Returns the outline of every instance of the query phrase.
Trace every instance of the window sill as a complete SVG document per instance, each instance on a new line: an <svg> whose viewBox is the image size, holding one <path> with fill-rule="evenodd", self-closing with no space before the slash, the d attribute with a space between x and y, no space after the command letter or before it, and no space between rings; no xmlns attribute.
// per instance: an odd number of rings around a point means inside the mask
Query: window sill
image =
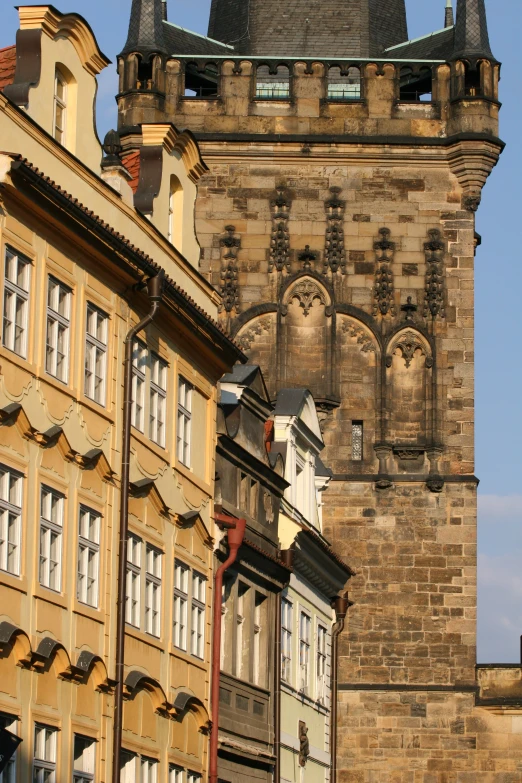
<svg viewBox="0 0 522 783"><path fill-rule="evenodd" d="M79 397L78 403L89 410L107 420L110 424L114 424L115 418L115 413L113 408L104 405L93 400L82 393Z"/></svg>
<svg viewBox="0 0 522 783"><path fill-rule="evenodd" d="M125 632L126 636L130 637L147 645L148 646L156 648L163 652L165 651L165 643L162 637L154 637L126 623L125 628Z"/></svg>
<svg viewBox="0 0 522 783"><path fill-rule="evenodd" d="M160 459L170 465L171 464L172 456L170 452L167 448L163 448L158 445L139 430L133 426L131 429L131 438L133 438L146 448L155 454Z"/></svg>
<svg viewBox="0 0 522 783"><path fill-rule="evenodd" d="M221 95L197 96L184 95L179 97L182 102L187 101L194 101L198 102L203 101L209 101L216 102L221 101Z"/></svg>
<svg viewBox="0 0 522 783"><path fill-rule="evenodd" d="M202 671L207 672L209 667L209 662L196 657L184 651L177 648L171 643L168 651L171 656L194 666Z"/></svg>
<svg viewBox="0 0 522 783"><path fill-rule="evenodd" d="M326 715L330 713L330 708L324 705L323 703L316 700L295 688L284 681L281 682L282 691L306 704L322 714Z"/></svg>
<svg viewBox="0 0 522 783"><path fill-rule="evenodd" d="M256 102L267 102L274 103L290 104L293 102L290 96L286 97L270 97L254 96L253 101Z"/></svg>
<svg viewBox="0 0 522 783"><path fill-rule="evenodd" d="M187 479L204 492L209 495L211 495L211 486L205 480L198 477L194 473L191 469L187 467L176 458L175 468L178 473Z"/></svg>
<svg viewBox="0 0 522 783"><path fill-rule="evenodd" d="M17 576L5 571L0 571L0 583L1 585L15 590L24 594L28 594L28 581L26 577Z"/></svg>
<svg viewBox="0 0 522 783"><path fill-rule="evenodd" d="M50 588L47 588L39 584L37 584L34 589L34 597L41 600L59 607L65 610L69 608L67 599L61 592L56 592Z"/></svg>
<svg viewBox="0 0 522 783"><path fill-rule="evenodd" d="M102 611L99 607L98 609L82 603L76 599L74 600L73 613L74 613L92 620L103 625L104 621L104 616Z"/></svg>
<svg viewBox="0 0 522 783"><path fill-rule="evenodd" d="M37 375L37 366L28 359L26 359L2 345L0 347L0 357L4 358L9 361L10 361L21 369L35 376ZM4 371L3 373L4 377L6 374Z"/></svg>

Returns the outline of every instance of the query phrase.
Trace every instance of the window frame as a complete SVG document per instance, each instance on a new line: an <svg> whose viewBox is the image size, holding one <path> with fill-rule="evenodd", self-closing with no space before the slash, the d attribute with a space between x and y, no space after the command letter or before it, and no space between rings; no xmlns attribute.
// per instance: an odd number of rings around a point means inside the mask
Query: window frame
<svg viewBox="0 0 522 783"><path fill-rule="evenodd" d="M63 556L63 542L66 496L54 488L42 483L40 487L40 513L39 536L39 565L38 572L39 584L43 587L57 593L61 593L62 588ZM59 500L59 521L44 517L44 493L51 496L51 518L53 509L52 502L54 497ZM58 540L58 560L52 561L53 533ZM46 568L45 579L42 579L43 555L49 566ZM48 534L45 543L45 553L42 552L42 534L43 530ZM57 575L54 581L54 587L51 583L53 574L52 567L53 561L55 565L55 571Z"/></svg>
<svg viewBox="0 0 522 783"><path fill-rule="evenodd" d="M129 533L127 540L126 579L125 602L125 624L138 630L141 628L141 616L142 598L141 594L142 578L142 551L143 539L135 534ZM134 562L134 552L138 553L138 562ZM131 620L137 619L137 624ZM137 585L137 590L133 588Z"/></svg>
<svg viewBox="0 0 522 783"><path fill-rule="evenodd" d="M207 583L207 578L202 574L196 570L192 570L192 576L191 583L192 587L191 604L191 624L190 628L191 642L191 655L204 661L205 643L206 609ZM196 595L196 585L199 581L199 588Z"/></svg>
<svg viewBox="0 0 522 783"><path fill-rule="evenodd" d="M16 783L17 777L17 768L18 748L9 760L3 772L0 772L0 783ZM18 736L18 725L21 719L17 716L6 712L0 712L0 728L8 731Z"/></svg>
<svg viewBox="0 0 522 783"><path fill-rule="evenodd" d="M87 398L106 408L107 380L107 362L108 354L109 316L105 311L88 301L86 305L86 311L84 373L84 393ZM97 328L101 317L104 341L89 331L90 318L91 314L96 317ZM98 388L102 390L97 394L97 379L96 370L98 366L98 359L101 354L102 360L101 383Z"/></svg>
<svg viewBox="0 0 522 783"><path fill-rule="evenodd" d="M143 341L136 338L133 342L132 355L132 395L131 426L143 434L145 434L145 417L147 370L148 350L147 346Z"/></svg>
<svg viewBox="0 0 522 783"><path fill-rule="evenodd" d="M298 629L299 635L299 691L307 695L309 694L310 687L311 673L312 626L312 618L310 612L302 607L300 607L299 614L299 625ZM302 622L305 618L305 627L307 630L307 637L304 636Z"/></svg>
<svg viewBox="0 0 522 783"><path fill-rule="evenodd" d="M162 622L162 581L163 559L163 552L148 542L145 542L145 592L143 604L144 608L143 629L147 634L156 638L161 638ZM149 556L152 556L152 571L149 567L151 561ZM156 569L160 573L155 573Z"/></svg>
<svg viewBox="0 0 522 783"><path fill-rule="evenodd" d="M140 754L139 759L140 772L139 777L140 783L158 783L158 774L160 765L158 759ZM147 765L147 770L145 774L145 765Z"/></svg>
<svg viewBox="0 0 522 783"><path fill-rule="evenodd" d="M192 462L192 427L193 405L193 395L196 387L181 374L179 374L178 379L177 417L176 420L176 456L178 461L190 470Z"/></svg>
<svg viewBox="0 0 522 783"><path fill-rule="evenodd" d="M176 559L174 565L174 584L173 629L173 646L183 652L188 652L189 630L189 608L190 604L189 593L191 572L191 568L181 560ZM177 580L177 569L179 569L186 581L186 589L183 588L183 580ZM176 626L180 628L176 632Z"/></svg>
<svg viewBox="0 0 522 783"><path fill-rule="evenodd" d="M0 570L18 578L21 573L21 557L23 514L24 486L24 475L0 462ZM11 481L14 476L18 484L16 490L19 505L14 504L10 497ZM9 540L10 530L10 515L16 515L15 526L15 542ZM15 567L13 571L9 569L10 551L9 546L15 547ZM2 497L5 487L7 483L6 498Z"/></svg>
<svg viewBox="0 0 522 783"><path fill-rule="evenodd" d="M96 751L97 741L91 737L90 737L76 733L74 733L73 738L73 783L93 783L96 776ZM92 753L91 765L93 770L91 773L84 770L80 770L76 769L76 744L77 740L81 741L90 746L89 749ZM82 755L84 755L85 749Z"/></svg>
<svg viewBox="0 0 522 783"><path fill-rule="evenodd" d="M33 775L32 777L33 783L56 783L57 762L58 754L58 738L59 730L55 727L37 722L35 722L33 736ZM46 747L48 732L52 739L51 751L50 755L55 757L50 759L37 757L37 747L39 744L39 735L36 734L40 731L45 732L43 745L45 755L47 751ZM46 778L45 772L51 773L50 777Z"/></svg>
<svg viewBox="0 0 522 783"><path fill-rule="evenodd" d="M77 600L81 603L96 609L99 605L100 571L100 548L102 515L97 511L83 504L80 504L78 515L78 550L77 573ZM87 514L91 517L95 517L97 522L95 538L98 540L92 540L82 535L82 514ZM95 587L95 598L94 602L88 600L89 594L89 586L88 581L91 578ZM89 553L94 557L94 577L90 577L89 572ZM82 575L80 568L83 554L85 560L85 553L87 553L87 567ZM87 587L83 590L81 589L82 585L80 577L86 580ZM82 591L85 597L79 596Z"/></svg>
<svg viewBox="0 0 522 783"><path fill-rule="evenodd" d="M328 658L328 630L326 625L322 622L318 620L317 624L316 639L315 660L316 672L315 670L316 695L318 700L324 704L327 698L328 686L327 670Z"/></svg>
<svg viewBox="0 0 522 783"><path fill-rule="evenodd" d="M150 360L149 407L149 438L155 443L162 448L166 448L167 412L168 374L168 363L153 351L149 352ZM160 375L163 375L163 385L161 385ZM161 434L158 426L162 427ZM156 368L158 368L158 372L156 375Z"/></svg>
<svg viewBox="0 0 522 783"><path fill-rule="evenodd" d="M352 420L351 425L351 458L353 462L364 462L364 422L361 420Z"/></svg>
<svg viewBox="0 0 522 783"><path fill-rule="evenodd" d="M289 685L292 685L293 679L293 647L294 625L294 602L287 596L283 596L281 600L282 601L281 618L282 629L281 640L281 676L283 681ZM288 618L286 626L285 624L285 614ZM287 612L285 612L285 603L287 606ZM284 676L287 671L288 677Z"/></svg>
<svg viewBox="0 0 522 783"><path fill-rule="evenodd" d="M31 275L32 262L29 258L18 252L11 246L6 244L4 250L4 287L2 301L2 344L5 348L23 359L27 359L28 347L29 318ZM23 264L25 278L24 282L28 288L24 288L18 283L20 263ZM13 260L16 264L15 282L9 277L8 266ZM22 327L17 322L17 305L20 300L22 304ZM17 327L21 330L22 337L20 350L16 350L17 338L16 332ZM8 305L7 299L9 293L9 304L10 316L9 321L10 327L6 326ZM12 328L12 339L6 339L7 328Z"/></svg>
<svg viewBox="0 0 522 783"><path fill-rule="evenodd" d="M53 138L64 147L66 146L67 131L68 107L67 103L68 95L68 81L62 72L59 68L55 68L53 102ZM60 107L63 113L63 128L59 128L57 121L57 107ZM63 88L63 97L58 96L58 86L59 82Z"/></svg>
<svg viewBox="0 0 522 783"><path fill-rule="evenodd" d="M49 272L47 283L46 327L45 336L45 373L68 386L69 380L71 336L72 289ZM57 288L58 292L58 307L61 290L66 296L66 305L67 315L61 314L51 303L51 296ZM60 342L60 326L63 330L62 335L65 335L63 342L63 351L59 352ZM64 371L59 374L60 364L59 355L62 356ZM49 340L49 335L52 326L52 344ZM51 293L51 283L55 286Z"/></svg>

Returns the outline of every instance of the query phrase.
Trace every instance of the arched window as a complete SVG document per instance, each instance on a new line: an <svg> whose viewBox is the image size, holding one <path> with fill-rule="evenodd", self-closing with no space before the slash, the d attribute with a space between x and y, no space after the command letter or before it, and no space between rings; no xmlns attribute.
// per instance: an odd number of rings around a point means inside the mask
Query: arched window
<svg viewBox="0 0 522 783"><path fill-rule="evenodd" d="M274 72L268 65L259 65L256 74L257 79L256 84L256 97L266 99L288 99L290 96L290 73L289 68L285 65L278 65Z"/></svg>
<svg viewBox="0 0 522 783"><path fill-rule="evenodd" d="M351 67L344 71L338 66L331 66L328 71L328 87L327 94L328 100L341 101L359 100L361 97L361 77L359 67Z"/></svg>
<svg viewBox="0 0 522 783"><path fill-rule="evenodd" d="M54 97L54 110L53 133L55 140L65 146L67 134L68 84L67 80L61 69L56 68L55 74Z"/></svg>
<svg viewBox="0 0 522 783"><path fill-rule="evenodd" d="M169 208L167 237L170 242L180 248L182 239L183 211L183 191L182 186L178 178L173 175L170 182Z"/></svg>

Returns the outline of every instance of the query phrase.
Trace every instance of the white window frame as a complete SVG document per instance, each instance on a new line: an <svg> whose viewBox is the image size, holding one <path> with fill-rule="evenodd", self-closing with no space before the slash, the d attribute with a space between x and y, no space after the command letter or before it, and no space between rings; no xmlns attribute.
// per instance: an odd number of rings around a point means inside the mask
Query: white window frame
<svg viewBox="0 0 522 783"><path fill-rule="evenodd" d="M78 527L78 555L77 578L77 599L81 603L97 609L99 600L100 548L101 516L97 511L80 504Z"/></svg>
<svg viewBox="0 0 522 783"><path fill-rule="evenodd" d="M45 724L35 723L34 730L33 776L33 783L56 783L57 753L58 730L56 728L44 725Z"/></svg>
<svg viewBox="0 0 522 783"><path fill-rule="evenodd" d="M189 581L191 573L191 568L181 561L175 560L174 589L174 608L173 631L173 643L175 647L185 652L188 650L188 628L189 618L188 614L189 606Z"/></svg>
<svg viewBox="0 0 522 783"><path fill-rule="evenodd" d="M132 363L132 402L131 423L134 428L143 433L145 432L145 402L146 380L147 352L147 346L140 340L136 339L133 344Z"/></svg>
<svg viewBox="0 0 522 783"><path fill-rule="evenodd" d="M310 666L312 619L310 613L302 608L300 608L299 617L299 690L305 694L309 694L310 680ZM303 620L305 620L303 629Z"/></svg>
<svg viewBox="0 0 522 783"><path fill-rule="evenodd" d="M282 603L281 617L282 621L281 654L281 676L283 681L291 686L293 679L293 634L294 630L293 626L294 608L294 604L287 596L283 596Z"/></svg>
<svg viewBox="0 0 522 783"><path fill-rule="evenodd" d="M185 769L174 764L169 764L169 783L184 783L185 773Z"/></svg>
<svg viewBox="0 0 522 783"><path fill-rule="evenodd" d="M163 553L155 547L146 542L145 596L144 605L145 616L144 619L144 629L146 633L157 638L161 636L162 585L162 567Z"/></svg>
<svg viewBox="0 0 522 783"><path fill-rule="evenodd" d="M47 374L66 384L68 383L69 373L70 334L71 328L71 311L72 289L50 274L48 278L47 301L46 336L45 370ZM60 313L60 300L62 294L65 304L64 308L65 313Z"/></svg>
<svg viewBox="0 0 522 783"><path fill-rule="evenodd" d="M167 399L167 384L168 364L155 353L151 352L150 357L150 382L149 405L149 435L150 439L162 448L165 448L166 440L166 421Z"/></svg>
<svg viewBox="0 0 522 783"><path fill-rule="evenodd" d="M130 751L122 749L120 757L120 783L136 783L136 769L139 759L138 755Z"/></svg>
<svg viewBox="0 0 522 783"><path fill-rule="evenodd" d="M206 612L206 585L207 581L205 576L196 571L192 571L192 596L191 629L191 654L195 657L204 660L205 634Z"/></svg>
<svg viewBox="0 0 522 783"><path fill-rule="evenodd" d="M191 444L192 422L192 405L193 401L194 385L181 375L179 375L178 382L177 423L177 455L178 461L188 468L191 469Z"/></svg>
<svg viewBox="0 0 522 783"><path fill-rule="evenodd" d="M73 757L73 783L91 783L95 780L96 760L96 740L86 736L78 734L74 734ZM76 745L77 741L85 745L82 755L81 764L82 769L77 766L76 751ZM84 768L89 766L89 770Z"/></svg>
<svg viewBox="0 0 522 783"><path fill-rule="evenodd" d="M22 520L23 492L23 475L0 463L0 570L15 576L20 576Z"/></svg>
<svg viewBox="0 0 522 783"><path fill-rule="evenodd" d="M187 783L201 783L202 779L202 775L198 773L190 771L187 771Z"/></svg>
<svg viewBox="0 0 522 783"><path fill-rule="evenodd" d="M27 358L27 349L29 306L31 267L31 261L7 245L5 249L4 268L3 324L2 329L2 340L4 347L23 358Z"/></svg>
<svg viewBox="0 0 522 783"><path fill-rule="evenodd" d="M158 779L159 763L157 759L144 756L140 756L140 783L158 783Z"/></svg>
<svg viewBox="0 0 522 783"><path fill-rule="evenodd" d="M142 539L130 533L127 540L127 562L126 585L125 619L127 624L138 629L140 628L141 610L141 569L142 547L143 543Z"/></svg>
<svg viewBox="0 0 522 783"><path fill-rule="evenodd" d="M86 314L85 353L84 391L86 397L105 407L106 403L106 387L109 315L88 301Z"/></svg>
<svg viewBox="0 0 522 783"><path fill-rule="evenodd" d="M53 118L53 135L54 139L63 146L65 146L67 131L67 109L68 87L68 82L60 70L56 68L55 72L54 87ZM63 127L58 126L57 108L62 108ZM58 96L58 84L61 84L63 91L63 97Z"/></svg>
<svg viewBox="0 0 522 783"><path fill-rule="evenodd" d="M45 485L41 485L40 498L40 523L39 546L39 581L40 585L56 592L61 592L62 575L63 543L63 531L65 496L54 489ZM53 560L53 542L56 542L56 559ZM57 501L56 508L58 512L54 513L54 500Z"/></svg>
<svg viewBox="0 0 522 783"><path fill-rule="evenodd" d="M316 696L318 701L325 703L327 695L327 682L328 640L328 628L322 623L318 621L317 626L316 661L316 669L315 678L317 691Z"/></svg>
<svg viewBox="0 0 522 783"><path fill-rule="evenodd" d="M0 772L0 783L16 783L16 763L18 755L18 749L9 760L3 772ZM0 713L0 728L4 729L18 736L18 717L7 713Z"/></svg>

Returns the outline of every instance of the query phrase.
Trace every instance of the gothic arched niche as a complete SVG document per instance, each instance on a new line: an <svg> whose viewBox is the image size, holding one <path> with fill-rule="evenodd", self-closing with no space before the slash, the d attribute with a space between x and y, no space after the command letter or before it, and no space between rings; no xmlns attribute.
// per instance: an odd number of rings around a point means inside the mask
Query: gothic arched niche
<svg viewBox="0 0 522 783"><path fill-rule="evenodd" d="M274 347L277 341L277 315L275 311L257 316L248 321L238 332L234 339L249 359L249 363L261 366L267 388L271 397L275 397L277 378Z"/></svg>
<svg viewBox="0 0 522 783"><path fill-rule="evenodd" d="M335 393L333 368L334 322L330 294L315 278L305 276L290 285L284 295L281 310L281 332L278 344L279 387L305 388L310 390L317 402L334 398Z"/></svg>
<svg viewBox="0 0 522 783"><path fill-rule="evenodd" d="M387 428L386 439L396 446L407 445L422 447L428 446L433 437L432 428L432 383L433 361L431 349L427 341L421 334L410 328L395 335L389 345L386 356L386 402Z"/></svg>
<svg viewBox="0 0 522 783"><path fill-rule="evenodd" d="M373 444L379 439L377 435L379 420L379 346L376 338L366 326L354 317L346 315L337 314L337 357L340 399L340 408L334 411L332 420L325 423L324 435L328 450L325 456L326 463L336 473L352 473L374 459ZM359 453L353 440L356 429L362 434L362 452Z"/></svg>

